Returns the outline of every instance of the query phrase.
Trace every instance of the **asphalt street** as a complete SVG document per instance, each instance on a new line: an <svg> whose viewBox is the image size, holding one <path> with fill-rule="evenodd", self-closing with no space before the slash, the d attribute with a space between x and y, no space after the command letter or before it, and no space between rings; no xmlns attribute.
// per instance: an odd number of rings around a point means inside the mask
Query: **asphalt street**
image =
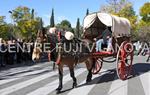
<svg viewBox="0 0 150 95"><path fill-rule="evenodd" d="M72 80L70 77L69 71L67 67L64 67L63 87L62 91L59 95L150 95L150 62L147 63L146 60L147 57L143 56L135 56L134 59L133 65L134 75L133 77L124 81L118 79L116 72L116 63L106 63L104 62L102 69L98 74L94 75L93 76L93 80L89 84L85 84L85 81L87 73L88 73L86 69L84 64L80 64L75 67L75 75L77 79L78 84L77 88L72 89ZM56 95L56 93L55 89L57 88L58 84L58 75L57 68L53 72L52 67L52 63L50 62L42 62L40 63L30 63L33 65L25 65L19 66L3 69L0 70L0 95Z"/></svg>

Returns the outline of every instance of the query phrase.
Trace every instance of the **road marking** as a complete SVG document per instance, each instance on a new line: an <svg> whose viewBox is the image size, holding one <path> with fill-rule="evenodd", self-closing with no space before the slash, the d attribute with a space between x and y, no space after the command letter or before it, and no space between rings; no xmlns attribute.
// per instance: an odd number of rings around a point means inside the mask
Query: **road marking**
<svg viewBox="0 0 150 95"><path fill-rule="evenodd" d="M114 81L113 81L111 85L110 89L108 93L108 95L127 95L127 90L128 84L127 80L123 81L119 79L118 79ZM117 77L117 76L116 75L116 77Z"/></svg>
<svg viewBox="0 0 150 95"><path fill-rule="evenodd" d="M44 72L44 71L51 70L49 69L45 69L43 70L39 70L33 71L26 73L22 74L18 74L17 77L20 77L32 75Z"/></svg>
<svg viewBox="0 0 150 95"><path fill-rule="evenodd" d="M10 79L0 80L0 85L2 85L16 80L20 78L12 78L14 79Z"/></svg>
<svg viewBox="0 0 150 95"><path fill-rule="evenodd" d="M148 81L149 79L148 83L149 87L148 89L150 89L150 71L148 75L149 76ZM148 95L150 95L150 90L148 90Z"/></svg>
<svg viewBox="0 0 150 95"><path fill-rule="evenodd" d="M146 95L150 95L150 72L146 72L148 73L145 73L139 76L144 90L145 94Z"/></svg>
<svg viewBox="0 0 150 95"><path fill-rule="evenodd" d="M96 84L90 84L92 85L87 85L80 87L74 89L70 91L67 95L80 95L78 94L82 95L86 95L94 88ZM102 76L102 75L106 73L101 73L103 74L99 74L93 75L92 79ZM78 85L81 85L85 83L87 81L85 80L83 81ZM101 79L99 79L95 80L96 83L99 83L97 82ZM102 69L101 72L102 70L102 72L106 70Z"/></svg>
<svg viewBox="0 0 150 95"><path fill-rule="evenodd" d="M0 85L2 85L20 79L19 77L24 77L24 76L33 75L33 74L38 74L38 73L41 73L47 70L37 70L37 71L28 72L29 73L19 74L17 76L14 76L18 78L13 78L13 79L4 79L4 80L0 80ZM48 69L47 69L48 70Z"/></svg>
<svg viewBox="0 0 150 95"><path fill-rule="evenodd" d="M28 95L46 95L50 93L56 89L58 85L59 80L58 79L46 85L45 86L38 89L32 92L27 94ZM75 70L75 76L77 76L86 71L86 69L82 68L81 69ZM64 79L63 84L64 84L71 80L72 78L71 79L70 74L68 74L64 76L63 79Z"/></svg>
<svg viewBox="0 0 150 95"><path fill-rule="evenodd" d="M1 76L1 77L13 75L20 73L25 72L30 70L30 68L24 68L20 69L22 68L17 69L13 68L15 69L9 70L9 73L6 74L4 73L8 71L4 71L3 73L5 74Z"/></svg>
<svg viewBox="0 0 150 95"><path fill-rule="evenodd" d="M23 88L38 82L47 78L55 75L59 73L56 71L52 71L54 72L47 73L39 76L26 81L19 83L15 85L13 85L11 86L0 90L0 95L4 95L9 94Z"/></svg>
<svg viewBox="0 0 150 95"><path fill-rule="evenodd" d="M9 76L9 75L18 74L19 73L25 72L33 69L34 70L34 69L39 67L39 68L46 65L44 62L43 64L37 64L38 65L28 66L28 67L18 67L18 68L12 68L9 70L9 73L7 73L8 71L3 71L1 72L3 74L4 73L4 75L1 76L2 78L3 76ZM5 74L6 72L7 74Z"/></svg>

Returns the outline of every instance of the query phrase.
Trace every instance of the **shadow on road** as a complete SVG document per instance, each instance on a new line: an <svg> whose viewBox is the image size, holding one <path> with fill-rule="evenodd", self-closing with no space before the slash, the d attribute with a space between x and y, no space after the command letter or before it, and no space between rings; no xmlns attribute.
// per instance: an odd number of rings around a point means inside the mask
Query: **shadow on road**
<svg viewBox="0 0 150 95"><path fill-rule="evenodd" d="M112 70L108 70L100 73L100 76L97 77L92 80L91 82L82 84L77 86L77 88L88 85L97 84L108 82L110 82L118 79L117 72L116 74L116 69L110 69ZM131 79L135 77L137 77L141 75L150 71L150 63L137 63L133 65L133 77L129 78ZM67 90L63 90L62 93L65 92L70 91L68 90L73 90L71 89L65 89Z"/></svg>
<svg viewBox="0 0 150 95"><path fill-rule="evenodd" d="M137 63L133 65L133 73L134 77L140 76L140 75L150 71L150 63Z"/></svg>

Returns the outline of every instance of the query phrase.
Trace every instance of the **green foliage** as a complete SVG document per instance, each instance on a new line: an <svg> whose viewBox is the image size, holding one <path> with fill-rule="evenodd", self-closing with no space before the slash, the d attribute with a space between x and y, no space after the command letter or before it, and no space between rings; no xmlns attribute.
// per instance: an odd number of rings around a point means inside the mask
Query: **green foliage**
<svg viewBox="0 0 150 95"><path fill-rule="evenodd" d="M148 2L144 4L140 9L141 20L139 22L137 28L138 26L139 36L140 40L143 41L149 42L150 40L150 3Z"/></svg>
<svg viewBox="0 0 150 95"><path fill-rule="evenodd" d="M6 23L5 20L5 16L0 16L0 38L7 39L8 39L10 28Z"/></svg>
<svg viewBox="0 0 150 95"><path fill-rule="evenodd" d="M87 16L89 13L89 9L87 9L86 14Z"/></svg>
<svg viewBox="0 0 150 95"><path fill-rule="evenodd" d="M31 14L31 19L34 19L34 9L32 9Z"/></svg>
<svg viewBox="0 0 150 95"><path fill-rule="evenodd" d="M150 22L150 2L148 2L144 4L140 9L140 14L142 18L143 21L146 22Z"/></svg>
<svg viewBox="0 0 150 95"><path fill-rule="evenodd" d="M69 30L67 29L71 28L71 23L67 20L62 20L60 24L57 24L57 27L64 28L62 29Z"/></svg>
<svg viewBox="0 0 150 95"><path fill-rule="evenodd" d="M11 11L9 11L12 15L12 17L16 23L17 22L24 20L28 20L31 19L30 9L28 7L22 6L20 6Z"/></svg>
<svg viewBox="0 0 150 95"><path fill-rule="evenodd" d="M150 22L145 22L145 21L141 19L139 22L137 28L138 26L138 30L139 29L143 27L150 27Z"/></svg>
<svg viewBox="0 0 150 95"><path fill-rule="evenodd" d="M100 7L100 11L103 12L114 14L118 13L127 3L130 3L126 0L106 0L108 4L106 5L104 5Z"/></svg>
<svg viewBox="0 0 150 95"><path fill-rule="evenodd" d="M0 25L2 25L6 23L4 20L5 18L5 16L0 16Z"/></svg>
<svg viewBox="0 0 150 95"><path fill-rule="evenodd" d="M132 30L135 31L136 31L137 23L137 15L136 17L135 12L131 3L127 3L124 7L125 8L123 8L117 13L116 14L121 17L125 17L126 18L130 21Z"/></svg>
<svg viewBox="0 0 150 95"><path fill-rule="evenodd" d="M62 20L61 23L59 23L55 26L64 30L65 30L73 32L73 30L71 26L71 23L67 20Z"/></svg>
<svg viewBox="0 0 150 95"><path fill-rule="evenodd" d="M39 29L42 29L43 27L43 22L42 18L40 18L39 27Z"/></svg>
<svg viewBox="0 0 150 95"><path fill-rule="evenodd" d="M28 39L32 37L32 35L34 35L39 28L40 27L39 22L41 21L35 20L27 20L29 21L24 21L18 22L18 26L17 27L19 28L22 35L22 37L23 35L25 39ZM18 30L18 32L19 32L19 31Z"/></svg>
<svg viewBox="0 0 150 95"><path fill-rule="evenodd" d="M80 29L81 31L80 26L80 19L78 17L76 27L76 33L75 34L77 38L80 38L81 36Z"/></svg>
<svg viewBox="0 0 150 95"><path fill-rule="evenodd" d="M24 6L20 6L11 11L9 11L11 14L12 18L16 24L16 28L15 26L13 31L14 35L20 38L20 37L26 39L34 38L31 36L35 36L36 35L36 31L39 29L40 25L39 22L40 24L40 19L36 17L35 19L34 13L34 9L33 8L30 12L30 8Z"/></svg>
<svg viewBox="0 0 150 95"><path fill-rule="evenodd" d="M11 31L10 32L10 27L6 24L2 25L0 25L0 38L7 39L8 39Z"/></svg>
<svg viewBox="0 0 150 95"><path fill-rule="evenodd" d="M150 27L146 26L141 26L143 27L140 27L138 35L139 36L139 40L142 41L149 42L150 40Z"/></svg>
<svg viewBox="0 0 150 95"><path fill-rule="evenodd" d="M50 27L54 27L55 26L54 19L54 9L52 9L52 12L50 20Z"/></svg>
<svg viewBox="0 0 150 95"><path fill-rule="evenodd" d="M136 40L139 39L138 32L137 33L138 26L137 28L138 23L137 25L137 20L138 16L136 15L134 10L133 7L132 3L128 1L131 1L129 0L108 0L108 5L103 5L105 6L101 7L100 11L103 12L105 12L116 15L118 16L127 18L130 22L131 26L131 32L132 40Z"/></svg>

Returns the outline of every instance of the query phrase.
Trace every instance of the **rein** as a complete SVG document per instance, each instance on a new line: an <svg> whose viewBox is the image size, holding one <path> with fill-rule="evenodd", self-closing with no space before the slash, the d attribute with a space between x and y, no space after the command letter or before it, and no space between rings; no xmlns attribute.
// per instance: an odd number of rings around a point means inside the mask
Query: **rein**
<svg viewBox="0 0 150 95"><path fill-rule="evenodd" d="M60 30L57 34L58 41L59 45L58 43L58 50L59 48L58 52L58 56L56 62L57 65L59 65L61 60L61 56L60 51L61 53L61 47L62 49L60 42L61 44L61 33ZM56 49L56 48L55 47L55 49Z"/></svg>

